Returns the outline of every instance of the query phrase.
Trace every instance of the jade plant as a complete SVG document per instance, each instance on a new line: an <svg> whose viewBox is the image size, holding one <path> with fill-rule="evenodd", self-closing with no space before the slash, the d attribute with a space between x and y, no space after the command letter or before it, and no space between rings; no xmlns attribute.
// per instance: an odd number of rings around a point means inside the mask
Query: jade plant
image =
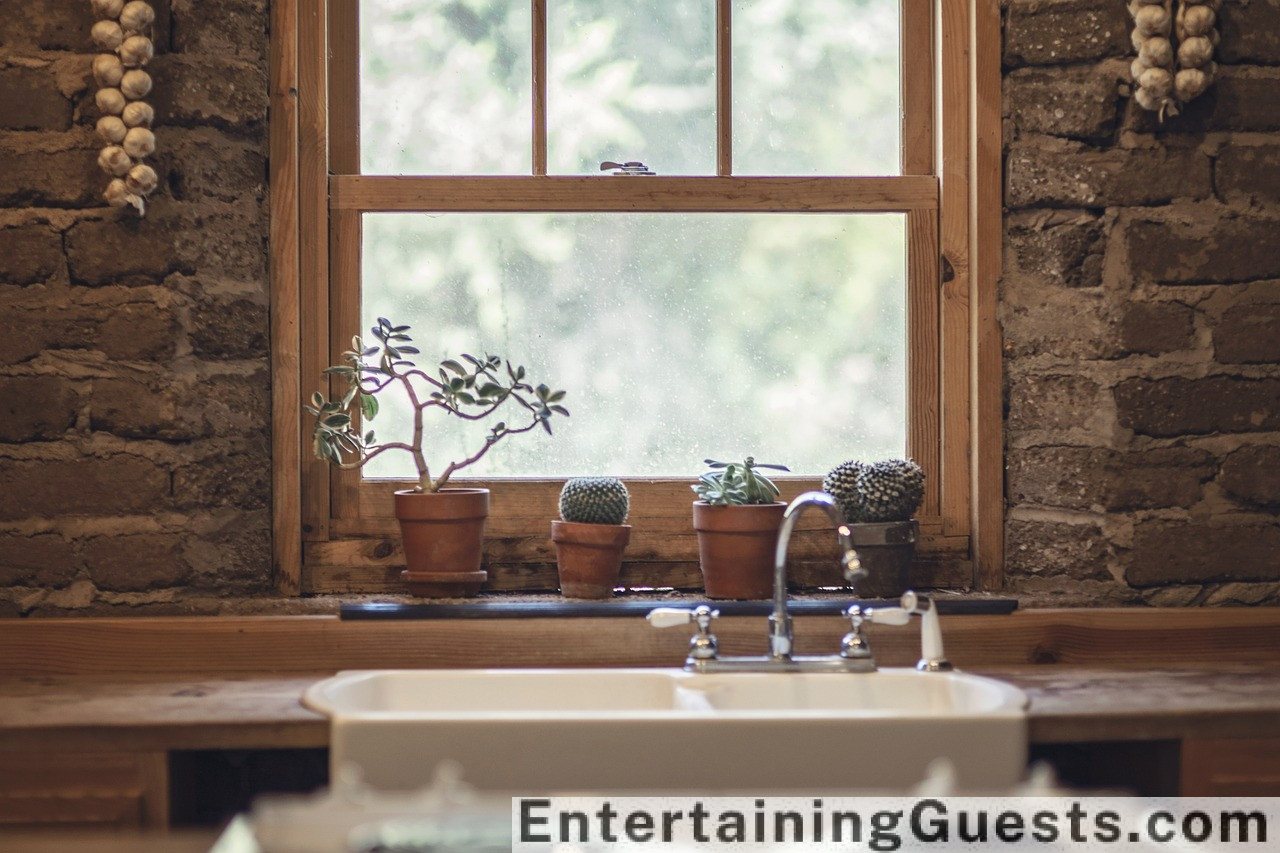
<svg viewBox="0 0 1280 853"><path fill-rule="evenodd" d="M723 462L707 459L703 461L711 470L700 475L699 482L691 487L700 499L713 506L730 506L774 503L781 490L766 476L758 469L768 469L780 471L790 471L786 466L755 462L753 457L748 456L742 463Z"/></svg>
<svg viewBox="0 0 1280 853"><path fill-rule="evenodd" d="M559 499L558 507L562 520L569 522L595 524L620 525L625 523L629 509L629 493L622 481L613 477L579 477L568 479L562 489Z"/></svg>
<svg viewBox="0 0 1280 853"><path fill-rule="evenodd" d="M919 507L923 499L925 478L923 471L914 461L906 459L891 459L869 464L853 460L838 465L824 477L823 489L834 497L849 523L870 523L908 521Z"/></svg>
<svg viewBox="0 0 1280 853"><path fill-rule="evenodd" d="M347 388L333 400L318 391L304 407L314 417L313 448L316 457L344 469L357 469L383 453L394 450L410 453L418 474L417 492L439 492L454 473L479 461L499 441L541 427L550 435L552 416L570 414L560 403L566 392L528 381L525 368L496 355L477 356L466 354L439 362L433 373L418 367L406 357L421 353L413 344L408 325L396 325L381 317L371 331L378 344L369 346L358 336L352 338L352 348L343 354L344 364L327 367L323 374L346 380ZM516 411L520 423L501 420L493 425L476 451L462 459L448 462L435 477L426 456L426 415L433 410L468 421L481 421L495 415L503 406ZM357 426L357 412L366 422L374 419L380 410L378 395L396 388L406 396L412 411L413 432L409 441L379 442L373 430L361 431Z"/></svg>

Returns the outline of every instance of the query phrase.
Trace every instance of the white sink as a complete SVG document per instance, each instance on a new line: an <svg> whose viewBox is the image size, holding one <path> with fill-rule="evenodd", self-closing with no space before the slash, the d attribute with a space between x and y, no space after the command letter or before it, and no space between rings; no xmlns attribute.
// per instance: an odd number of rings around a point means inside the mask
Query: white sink
<svg viewBox="0 0 1280 853"><path fill-rule="evenodd" d="M975 790L1008 787L1022 777L1026 756L1025 694L1010 685L969 674L890 669L864 674L747 673L693 674L677 669L527 669L523 670L381 670L344 672L314 685L306 692L303 704L332 718L331 765L335 771L349 761L360 767L368 784L388 790L425 786L439 761L452 758L462 765L464 780L482 790L524 793L583 791L695 791L757 793L865 789L902 790L923 778L930 760L950 758L961 786Z"/></svg>

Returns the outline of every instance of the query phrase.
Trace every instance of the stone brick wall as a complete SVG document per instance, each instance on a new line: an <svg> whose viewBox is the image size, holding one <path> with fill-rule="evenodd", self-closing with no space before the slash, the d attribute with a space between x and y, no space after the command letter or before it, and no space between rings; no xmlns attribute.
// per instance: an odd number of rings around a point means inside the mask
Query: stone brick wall
<svg viewBox="0 0 1280 853"><path fill-rule="evenodd" d="M89 0L25 0L0 15L0 222L0 614L194 611L228 596L259 594L270 588L269 385L266 172L267 0L152 0L158 14L153 92L161 183L145 218L106 207L100 196L107 180L97 168Z"/></svg>
<svg viewBox="0 0 1280 853"><path fill-rule="evenodd" d="M1129 24L1122 0L1004 0L1005 256L1000 300L1006 352L1007 569L1011 588L1029 603L1254 603L1280 600L1280 64L1280 0L1227 0L1222 10L1219 80L1188 112L1160 126L1128 99ZM158 55L153 64L161 186L145 219L105 207L96 159L88 0L25 0L0 17L0 331L0 615L192 611L269 606L269 389L266 185L267 0L156 0Z"/></svg>
<svg viewBox="0 0 1280 853"><path fill-rule="evenodd" d="M1280 1L1226 0L1220 12L1219 79L1205 95L1162 125L1128 98L1131 23L1122 0L1008 0L1004 5L1005 270L1000 296L1006 353L1007 570L1012 588L1040 602L1198 604L1277 602L1280 594Z"/></svg>

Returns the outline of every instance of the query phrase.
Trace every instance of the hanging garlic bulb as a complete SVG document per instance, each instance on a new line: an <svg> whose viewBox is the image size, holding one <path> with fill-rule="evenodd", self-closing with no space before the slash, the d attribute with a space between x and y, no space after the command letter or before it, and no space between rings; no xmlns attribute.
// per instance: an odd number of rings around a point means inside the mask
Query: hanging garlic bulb
<svg viewBox="0 0 1280 853"><path fill-rule="evenodd" d="M130 194L124 180L119 178L116 178L110 181L104 193L104 197L110 206L117 207L122 207L129 203L127 198Z"/></svg>
<svg viewBox="0 0 1280 853"><path fill-rule="evenodd" d="M158 175L151 167L144 164L139 164L132 167L128 172L126 179L126 187L133 193L144 196L148 195L155 190L158 185Z"/></svg>
<svg viewBox="0 0 1280 853"><path fill-rule="evenodd" d="M1175 52L1170 37L1173 27L1173 0L1130 0L1129 11L1135 23L1131 38L1138 55L1131 64L1130 72L1134 85L1134 100L1144 109L1157 112L1161 122L1168 115L1177 114L1177 103L1174 99Z"/></svg>
<svg viewBox="0 0 1280 853"><path fill-rule="evenodd" d="M136 127L127 131L123 144L123 148L130 157L136 160L144 159L154 153L156 145L155 137L152 131L146 128Z"/></svg>
<svg viewBox="0 0 1280 853"><path fill-rule="evenodd" d="M145 97L152 89L152 79L148 73L139 69L131 69L123 74L120 83L120 90L130 101L135 101Z"/></svg>
<svg viewBox="0 0 1280 853"><path fill-rule="evenodd" d="M120 82L124 73L123 65L116 55L103 53L95 57L92 67L95 82L101 87L116 87Z"/></svg>
<svg viewBox="0 0 1280 853"><path fill-rule="evenodd" d="M102 20L95 23L91 31L91 35L95 43L106 50L113 50L119 47L124 40L123 30L117 22L112 20Z"/></svg>
<svg viewBox="0 0 1280 853"><path fill-rule="evenodd" d="M122 119L113 115L107 115L100 118L96 124L96 131L103 140L111 144L120 144L126 136L128 129Z"/></svg>
<svg viewBox="0 0 1280 853"><path fill-rule="evenodd" d="M143 66L154 56L154 46L149 38L139 35L133 35L125 39L119 46L118 50L121 61L124 66L132 68Z"/></svg>
<svg viewBox="0 0 1280 853"><path fill-rule="evenodd" d="M154 121L154 109L148 104L141 101L136 101L126 105L121 116L124 124L128 127L149 127Z"/></svg>
<svg viewBox="0 0 1280 853"><path fill-rule="evenodd" d="M119 14L119 23L124 30L136 33L140 32L151 25L155 19L155 12L150 5L142 0L132 0L126 3Z"/></svg>
<svg viewBox="0 0 1280 853"><path fill-rule="evenodd" d="M120 89L110 88L101 88L95 94L95 102L100 112L104 115L121 115L126 105L126 100Z"/></svg>
<svg viewBox="0 0 1280 853"><path fill-rule="evenodd" d="M114 19L119 17L124 7L124 0L90 0L95 14L100 18L107 18Z"/></svg>
<svg viewBox="0 0 1280 853"><path fill-rule="evenodd" d="M98 160L98 165L107 174L119 177L127 174L133 166L132 160L122 147L114 145L102 148Z"/></svg>

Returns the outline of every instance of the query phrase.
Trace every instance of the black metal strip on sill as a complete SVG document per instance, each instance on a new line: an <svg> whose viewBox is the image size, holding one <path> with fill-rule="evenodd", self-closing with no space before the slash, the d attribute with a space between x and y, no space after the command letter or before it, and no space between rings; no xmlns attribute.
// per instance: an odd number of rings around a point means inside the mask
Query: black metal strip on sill
<svg viewBox="0 0 1280 853"><path fill-rule="evenodd" d="M339 617L344 620L380 620L585 617L640 616L659 606L691 606L697 602L632 599L628 600L584 601L569 600L551 601L509 601L489 600L466 602L428 603L374 602L341 604ZM987 598L948 598L935 598L939 615L1001 615L1013 612L1018 607L1015 599ZM835 599L813 600L794 599L789 601L789 610L794 615L842 615L850 601ZM725 616L766 616L772 611L772 601L714 601L710 603ZM861 603L873 606L893 606L897 600L869 599Z"/></svg>

